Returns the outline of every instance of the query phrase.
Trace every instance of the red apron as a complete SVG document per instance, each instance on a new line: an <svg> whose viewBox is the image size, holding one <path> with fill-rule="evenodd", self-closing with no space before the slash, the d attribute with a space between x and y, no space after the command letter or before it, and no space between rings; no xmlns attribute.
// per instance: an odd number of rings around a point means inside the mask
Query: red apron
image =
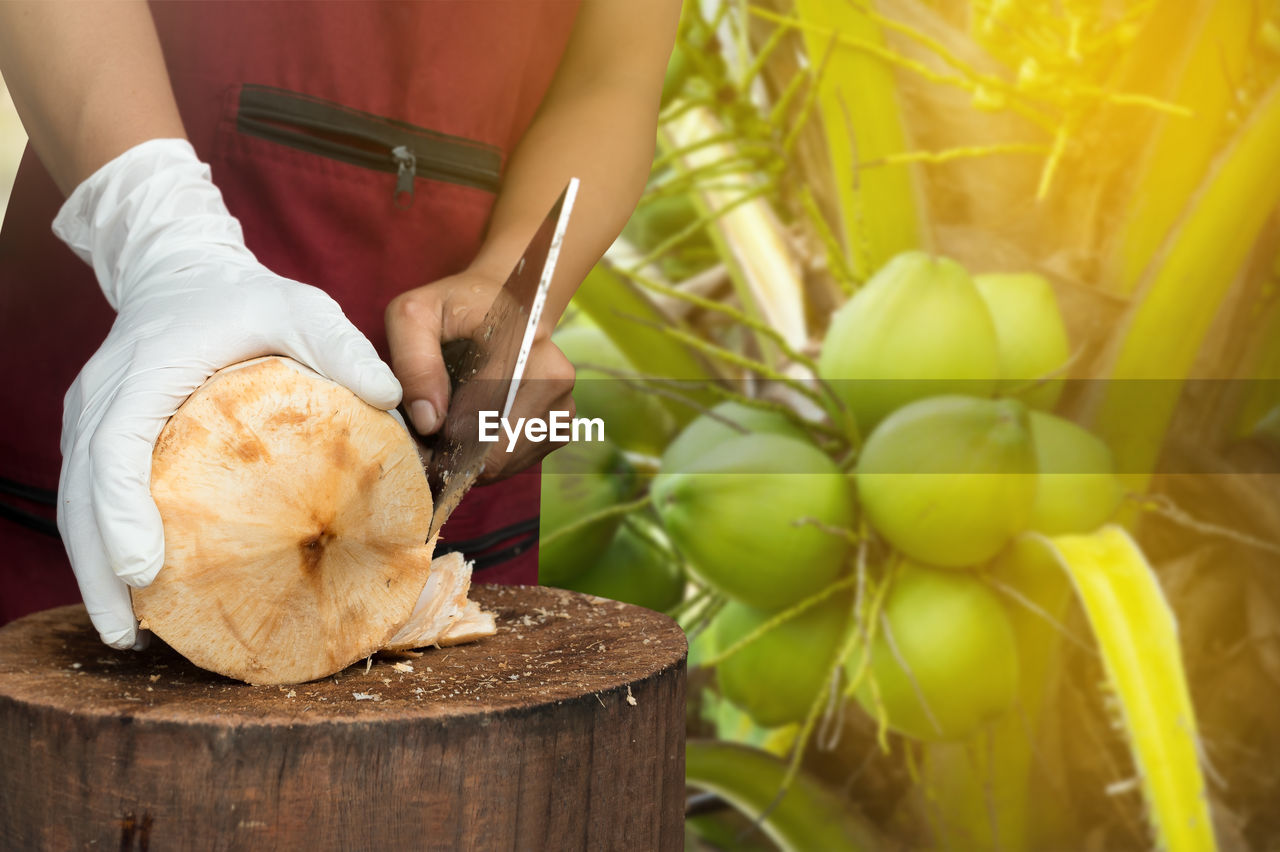
<svg viewBox="0 0 1280 852"><path fill-rule="evenodd" d="M152 10L186 131L259 259L276 273L320 287L335 297L354 324L387 356L383 311L394 295L465 269L481 244L503 165L535 113L566 45L579 0L420 0L416 2L155 3ZM89 269L53 237L49 226L63 199L29 148L18 173L0 238L0 434L0 624L32 611L80 600L71 570L51 519L59 469L62 397L83 364L103 340L114 318ZM459 549L476 560L479 581L536 583L539 476L537 469L470 493L442 531L442 549Z"/></svg>

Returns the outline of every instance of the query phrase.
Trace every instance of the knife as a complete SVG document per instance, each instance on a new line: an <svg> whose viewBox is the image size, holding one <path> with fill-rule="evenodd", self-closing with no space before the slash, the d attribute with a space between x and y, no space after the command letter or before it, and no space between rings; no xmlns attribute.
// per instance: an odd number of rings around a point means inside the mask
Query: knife
<svg viewBox="0 0 1280 852"><path fill-rule="evenodd" d="M578 178L571 178L512 270L481 323L471 337L446 343L442 349L452 388L450 401L442 424L435 437L427 474L436 501L429 535L433 537L483 470L485 458L493 444L480 442L479 412L498 411L503 419L509 415L525 369L550 286L579 185Z"/></svg>

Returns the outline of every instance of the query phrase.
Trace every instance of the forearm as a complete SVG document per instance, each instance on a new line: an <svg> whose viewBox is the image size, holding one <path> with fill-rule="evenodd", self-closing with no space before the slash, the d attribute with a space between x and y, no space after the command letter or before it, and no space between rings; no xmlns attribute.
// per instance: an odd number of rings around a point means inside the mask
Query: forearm
<svg viewBox="0 0 1280 852"><path fill-rule="evenodd" d="M545 313L551 325L562 313L577 286L624 226L644 188L653 156L655 127L642 111L613 97L610 92L586 93L548 113L529 130L511 164L482 249L471 268L501 280L510 271L556 197L570 177L579 177L581 184Z"/></svg>
<svg viewBox="0 0 1280 852"><path fill-rule="evenodd" d="M511 158L486 239L471 268L491 279L504 280L569 177L579 177L581 185L544 315L544 328L549 330L562 313L580 282L617 236L631 214L645 186L653 158L661 88L679 14L679 0L655 0L643 5L617 0L593 0L584 4L566 55L540 110Z"/></svg>
<svg viewBox="0 0 1280 852"><path fill-rule="evenodd" d="M151 138L185 138L150 13L145 2L0 2L0 68L35 151L65 195L94 171L128 149Z"/></svg>

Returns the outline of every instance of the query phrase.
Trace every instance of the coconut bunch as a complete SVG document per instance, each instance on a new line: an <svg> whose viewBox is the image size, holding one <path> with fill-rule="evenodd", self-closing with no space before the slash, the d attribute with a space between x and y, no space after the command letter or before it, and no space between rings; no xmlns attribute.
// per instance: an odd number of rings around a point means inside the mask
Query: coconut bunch
<svg viewBox="0 0 1280 852"><path fill-rule="evenodd" d="M958 262L910 251L888 262L834 315L816 364L823 388L866 437L854 452L823 440L794 409L749 402L723 402L693 421L666 447L650 490L652 505L696 584L724 601L699 649L715 666L720 693L765 728L803 721L830 678L828 660L842 655L853 694L865 708L904 735L931 741L964 739L1011 707L1017 691L1020 663L1006 602L983 577L1020 534L1057 535L1093 531L1114 515L1122 496L1107 445L1074 423L1049 412L1059 400L1072 349L1050 285L1033 273L971 276ZM853 617L867 618L872 608L851 606L851 592L870 559L881 587L872 623L857 626L857 644L841 654Z"/></svg>
<svg viewBox="0 0 1280 852"><path fill-rule="evenodd" d="M569 326L555 337L576 365L619 452L587 474L557 474L570 458L553 454L544 470L544 523L543 582L573 586L576 577L626 563L604 553L611 533L643 526L653 560L674 575L682 565L697 590L677 614L712 611L695 605L701 594L726 603L721 617L685 620L712 625L701 645L716 665L721 692L768 727L801 720L826 680L823 661L834 655L848 629L848 618L821 618L816 607L845 613L835 601L849 584L862 541L872 540L884 574L958 569L987 606L1000 603L975 575L1018 533L1031 529L1056 533L1097 528L1115 510L1118 494L1107 447L1070 421L1053 416L1073 353L1054 290L1043 276L1030 273L972 275L958 263L919 252L904 252L875 269L832 316L823 340L810 341L817 323L802 306L814 294L811 258L779 227L768 196L751 197L759 186L748 155L719 141L727 133L745 134L734 111L715 117L697 107L676 105L664 126L665 144L690 190L686 204L669 203L666 192L679 184L661 170L627 237L635 243L625 276L644 287L671 327L658 352L685 345L714 364L707 378L736 400L707 406L655 457L652 437L671 434L658 393L673 386L651 379L653 360L632 362L616 354L640 325L614 305L587 313L612 333ZM718 277L698 264L708 234L725 262ZM900 466L918 440L937 449L913 471ZM760 665L759 659L814 659L807 676L792 665ZM988 705L1005 707L1017 674L1007 676ZM594 475L598 498L569 507L568 493L584 494ZM643 478L623 484L630 475L657 468L643 506ZM828 251L828 273L844 276L837 253ZM605 470L627 469L609 494ZM979 438L935 443L962 428ZM966 725L945 724L946 738L965 736ZM970 609L969 622L987 621L979 604ZM935 522L934 504L956 516ZM635 430L651 436L646 445L627 435ZM955 665L956 682L964 680L965 665ZM760 709L783 695L782 708Z"/></svg>
<svg viewBox="0 0 1280 852"><path fill-rule="evenodd" d="M493 634L494 618L467 599L472 568L456 553L432 559L436 539L427 540L432 514L431 494L414 439L396 418L361 401L352 392L284 357L267 357L221 369L191 395L164 426L153 452L151 487L165 530L165 565L149 587L133 590L133 606L141 623L199 667L254 684L298 683L327 676L379 650L455 644Z"/></svg>

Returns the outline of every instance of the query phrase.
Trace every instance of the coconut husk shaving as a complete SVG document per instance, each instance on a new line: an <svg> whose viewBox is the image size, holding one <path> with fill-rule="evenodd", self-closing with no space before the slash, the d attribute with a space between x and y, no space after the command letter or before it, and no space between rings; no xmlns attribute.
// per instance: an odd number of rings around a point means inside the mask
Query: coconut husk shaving
<svg viewBox="0 0 1280 852"><path fill-rule="evenodd" d="M408 620L386 644L383 650L400 651L430 646L442 647L470 642L496 633L495 615L482 610L476 602L468 599L473 563L466 561L459 552L450 552L434 559L426 584Z"/></svg>

